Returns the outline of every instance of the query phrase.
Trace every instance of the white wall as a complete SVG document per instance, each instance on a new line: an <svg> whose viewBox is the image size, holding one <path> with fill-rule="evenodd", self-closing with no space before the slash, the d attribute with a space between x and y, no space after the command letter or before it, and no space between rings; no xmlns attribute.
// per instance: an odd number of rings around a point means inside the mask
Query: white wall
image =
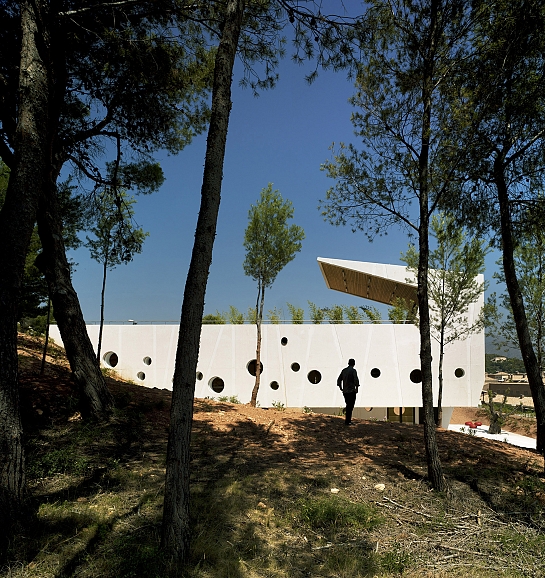
<svg viewBox="0 0 545 578"><path fill-rule="evenodd" d="M270 407L275 400L287 407L340 407L344 405L342 394L336 386L337 377L349 358L354 357L361 385L356 407L421 407L421 384L411 382L410 373L419 367L419 331L414 325L378 324L340 324L302 325L263 325L262 361L263 370L258 398L261 407ZM203 378L196 381L196 397L237 396L241 402L249 402L255 378L247 371L247 364L256 357L256 328L252 325L226 325L203 325L198 369ZM179 327L172 325L104 325L102 356L104 366L113 351L118 357L116 371L123 377L145 386L171 389ZM479 333L463 341L452 343L445 350L443 407L477 406L484 381L484 333ZM219 393L212 390L209 384L217 376L224 381L224 389ZM436 375L439 356L437 342L432 342L433 368ZM92 325L87 329L95 348L98 338L98 326ZM316 369L322 377L319 383L311 383L307 375ZM50 334L59 343L63 342L55 325ZM374 378L369 374L374 367L380 370L380 377ZM293 362L300 364L299 372L291 370ZM276 391L269 386L274 380L280 385ZM455 369L463 370L463 377L455 377ZM438 384L434 377L434 396L436 400ZM283 337L287 338L287 345L280 343Z"/></svg>

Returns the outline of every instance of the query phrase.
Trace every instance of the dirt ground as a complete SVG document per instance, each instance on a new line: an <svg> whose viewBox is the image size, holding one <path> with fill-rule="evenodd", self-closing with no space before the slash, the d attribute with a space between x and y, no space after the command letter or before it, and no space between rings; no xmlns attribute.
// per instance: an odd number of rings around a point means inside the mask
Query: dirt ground
<svg viewBox="0 0 545 578"><path fill-rule="evenodd" d="M308 414L298 409L287 408L283 411L272 409L254 408L246 404L219 403L196 399L194 413L194 428L196 432L203 428L211 429L219 435L227 431L240 437L244 434L258 431L274 440L275 445L284 446L285 450L310 461L322 459L326 456L342 456L346 449L346 444L365 442L362 446L362 458L367 451L376 454L384 451L400 430L411 434L416 448L419 444L423 452L423 433L421 427L408 424L391 423L385 428L383 422L354 420L354 428L344 428L342 417L312 413ZM31 421L52 419L77 419L73 387L67 363L61 359L58 352L49 358L43 375L39 375L41 342L24 336L20 344L20 376L25 417ZM108 385L118 400L130 400L129 405L151 404L158 409L153 409L158 441L165 437L169 422L171 392L122 382L108 377ZM454 410L450 423L463 424L467 421L479 421L489 426L485 411L479 408L460 407ZM536 438L535 421L511 416L505 425L504 430ZM439 429L439 441L443 440L450 450L457 447L462 451L469 441L466 435ZM509 446L504 448L506 452L524 457L529 450ZM518 405L520 399L507 400ZM56 416L51 415L54 407Z"/></svg>

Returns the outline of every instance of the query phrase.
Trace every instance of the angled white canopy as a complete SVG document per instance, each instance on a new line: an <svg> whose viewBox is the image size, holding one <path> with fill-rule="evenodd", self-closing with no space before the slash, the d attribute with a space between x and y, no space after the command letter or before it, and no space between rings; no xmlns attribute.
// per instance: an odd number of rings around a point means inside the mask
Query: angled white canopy
<svg viewBox="0 0 545 578"><path fill-rule="evenodd" d="M416 281L413 274L409 272L405 266L373 263L335 259L318 258L317 260L328 288L353 295L390 305L396 297L402 298L408 303L417 303L417 290ZM413 282L406 281L411 278Z"/></svg>

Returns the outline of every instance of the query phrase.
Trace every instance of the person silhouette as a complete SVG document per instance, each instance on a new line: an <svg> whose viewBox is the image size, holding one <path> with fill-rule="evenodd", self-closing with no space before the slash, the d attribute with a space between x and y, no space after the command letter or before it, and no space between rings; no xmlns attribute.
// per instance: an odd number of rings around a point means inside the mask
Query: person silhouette
<svg viewBox="0 0 545 578"><path fill-rule="evenodd" d="M342 370L337 380L337 385L343 393L346 405L345 414L345 425L350 426L352 423L352 414L356 399L359 387L359 381L356 369L355 368L355 360L351 358L348 362L348 366Z"/></svg>

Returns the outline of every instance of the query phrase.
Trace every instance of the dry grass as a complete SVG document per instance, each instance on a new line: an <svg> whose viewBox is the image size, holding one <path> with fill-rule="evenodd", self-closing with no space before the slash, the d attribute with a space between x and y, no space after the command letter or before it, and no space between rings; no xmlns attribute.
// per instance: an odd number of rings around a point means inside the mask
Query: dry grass
<svg viewBox="0 0 545 578"><path fill-rule="evenodd" d="M428 489L421 428L403 424L362 422L353 428L344 428L340 417L248 408L244 405L196 400L192 454L192 499L193 537L191 558L182 575L192 578L262 578L407 576L412 577L545 577L544 530L545 479L541 457L532 452L443 430L438 432L441 457L450 483L445 495ZM0 577L128 577L162 578L159 545L169 393L109 380L118 408L110 423L92 426L75 419L68 372L60 366L50 367L47 379L37 378L31 364L25 370L22 382L25 421L29 435L28 464L35 520L27 532L14 538L8 559L0 573Z"/></svg>

